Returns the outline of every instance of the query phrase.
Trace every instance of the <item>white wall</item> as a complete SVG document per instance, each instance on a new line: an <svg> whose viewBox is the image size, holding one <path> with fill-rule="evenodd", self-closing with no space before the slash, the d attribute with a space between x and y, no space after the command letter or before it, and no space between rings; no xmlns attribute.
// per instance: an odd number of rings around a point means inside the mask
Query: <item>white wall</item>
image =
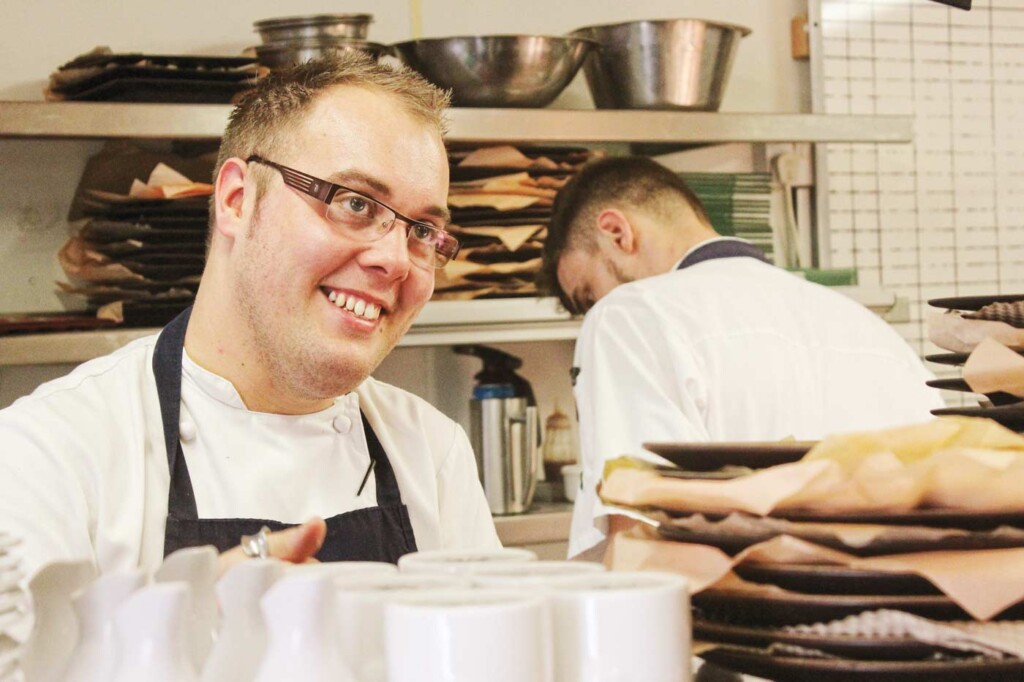
<svg viewBox="0 0 1024 682"><path fill-rule="evenodd" d="M591 24L650 18L697 17L742 24L754 30L740 45L722 108L726 111L809 111L807 63L794 62L789 55L789 18L806 11L806 0L695 0L579 1L521 0L517 2L442 0L380 0L365 3L294 0L286 6L267 0L250 0L244 3L139 0L128 2L64 0L4 1L5 38L0 44L0 100L39 100L48 74L61 64L101 44L120 52L235 54L258 41L251 22L266 18L316 13L371 12L376 16L368 37L379 42L394 42L420 35L428 37L489 33L525 33L558 34ZM54 255L68 234L64 216L85 159L97 148L97 142L17 140L0 142L0 267L4 273L0 290L0 312L62 309L52 282L63 277ZM449 348L401 349L378 370L378 376L423 395L466 425L471 378L479 364L467 358L454 358ZM556 399L564 412L574 416L567 373L572 354L571 341L543 344L512 344L500 346L524 358L523 374L534 383L542 416L549 414ZM68 366L0 369L0 408L47 378L65 373ZM591 107L582 74L554 106Z"/></svg>

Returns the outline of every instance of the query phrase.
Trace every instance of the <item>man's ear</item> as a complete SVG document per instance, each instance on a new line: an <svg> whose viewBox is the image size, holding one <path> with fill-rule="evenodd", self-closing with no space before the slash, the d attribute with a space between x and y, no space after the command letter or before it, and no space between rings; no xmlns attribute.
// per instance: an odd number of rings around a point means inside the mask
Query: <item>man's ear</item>
<svg viewBox="0 0 1024 682"><path fill-rule="evenodd" d="M218 173L214 187L214 193L216 224L216 231L230 239L234 239L242 230L246 218L245 203L245 182L248 166L242 159L233 157L226 160L222 165Z"/></svg>
<svg viewBox="0 0 1024 682"><path fill-rule="evenodd" d="M637 237L635 229L629 218L621 211L617 209L605 209L598 215L596 223L599 237L609 242L618 250L627 255L633 255L637 249Z"/></svg>

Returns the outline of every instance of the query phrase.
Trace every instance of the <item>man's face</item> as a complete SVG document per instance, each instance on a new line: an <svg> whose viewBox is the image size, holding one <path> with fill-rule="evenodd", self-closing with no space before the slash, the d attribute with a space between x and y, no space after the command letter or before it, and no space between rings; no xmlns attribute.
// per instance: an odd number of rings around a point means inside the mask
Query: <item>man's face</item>
<svg viewBox="0 0 1024 682"><path fill-rule="evenodd" d="M559 284L572 303L572 313L585 313L599 300L619 285L636 279L599 247L591 251L581 248L572 248L564 251L558 262L557 273Z"/></svg>
<svg viewBox="0 0 1024 682"><path fill-rule="evenodd" d="M251 331L259 361L282 391L308 399L327 399L352 390L378 366L407 330L433 292L434 270L413 264L408 259L405 224L400 221L381 240L361 243L341 233L325 216L326 205L285 185L278 171L250 163L246 186L253 189L252 173L264 172L269 180L266 191L243 234L237 237L232 253L236 303ZM448 186L447 157L437 129L411 116L392 95L354 87L337 87L320 94L308 113L270 160L372 196L412 219L443 226ZM342 296L352 306L339 306L330 299Z"/></svg>

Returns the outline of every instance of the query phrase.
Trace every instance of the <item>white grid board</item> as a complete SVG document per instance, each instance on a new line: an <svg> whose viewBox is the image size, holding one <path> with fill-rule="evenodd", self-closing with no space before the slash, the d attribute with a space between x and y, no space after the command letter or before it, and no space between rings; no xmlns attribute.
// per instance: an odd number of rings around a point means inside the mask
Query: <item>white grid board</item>
<svg viewBox="0 0 1024 682"><path fill-rule="evenodd" d="M914 142L904 145L864 144L828 144L823 155L827 206L826 213L830 264L835 267L856 267L862 284L879 286L910 300L911 321L895 327L922 354L943 352L927 341L927 299L947 296L1024 293L1024 0L977 0L969 13L925 0L819 0L814 31L820 31L814 94L817 110L830 114L910 115L916 124ZM956 368L931 366L939 376L956 376Z"/></svg>

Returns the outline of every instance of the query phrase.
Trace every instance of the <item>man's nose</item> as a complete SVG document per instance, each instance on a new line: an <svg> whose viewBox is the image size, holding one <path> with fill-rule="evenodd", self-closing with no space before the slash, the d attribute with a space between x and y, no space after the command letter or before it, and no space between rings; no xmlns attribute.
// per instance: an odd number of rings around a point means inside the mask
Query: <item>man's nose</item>
<svg viewBox="0 0 1024 682"><path fill-rule="evenodd" d="M407 225L397 218L390 230L379 239L371 243L368 250L369 264L382 268L390 275L404 277L411 266L409 255Z"/></svg>

